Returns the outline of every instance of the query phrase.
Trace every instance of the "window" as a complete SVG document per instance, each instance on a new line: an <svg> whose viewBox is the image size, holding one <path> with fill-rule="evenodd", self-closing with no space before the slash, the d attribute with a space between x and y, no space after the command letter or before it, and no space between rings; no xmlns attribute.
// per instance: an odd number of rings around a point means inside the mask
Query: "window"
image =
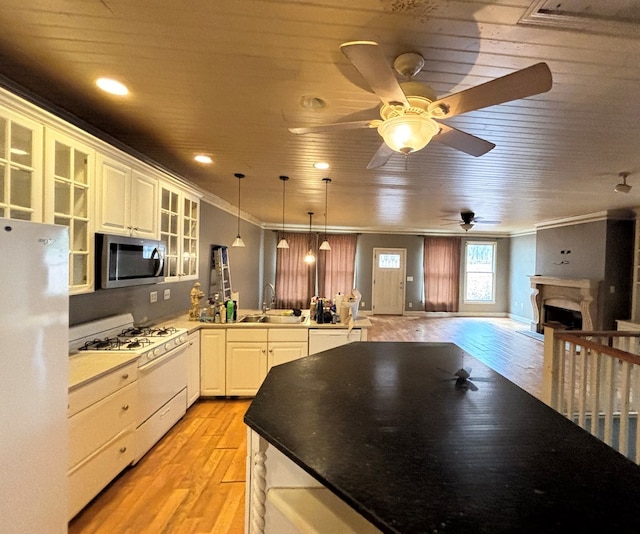
<svg viewBox="0 0 640 534"><path fill-rule="evenodd" d="M400 254L390 253L380 253L379 258L378 267L382 269L382 268L393 269L399 269L401 265Z"/></svg>
<svg viewBox="0 0 640 534"><path fill-rule="evenodd" d="M465 246L465 292L464 301L467 303L495 303L495 256L496 242L467 242Z"/></svg>

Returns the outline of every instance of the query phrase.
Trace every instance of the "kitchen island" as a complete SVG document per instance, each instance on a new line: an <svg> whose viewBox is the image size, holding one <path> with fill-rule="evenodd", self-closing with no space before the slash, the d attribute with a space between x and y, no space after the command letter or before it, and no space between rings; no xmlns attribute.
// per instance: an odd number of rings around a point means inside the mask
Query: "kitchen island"
<svg viewBox="0 0 640 534"><path fill-rule="evenodd" d="M365 343L361 341L272 368L245 416L248 429L247 532L278 532L286 525L295 528L328 518L359 532L517 532L640 531L640 517L636 509L640 493L640 468L453 344L447 343ZM454 374L461 368L471 369L470 380L461 380ZM321 532L328 531L316 523L312 527Z"/></svg>

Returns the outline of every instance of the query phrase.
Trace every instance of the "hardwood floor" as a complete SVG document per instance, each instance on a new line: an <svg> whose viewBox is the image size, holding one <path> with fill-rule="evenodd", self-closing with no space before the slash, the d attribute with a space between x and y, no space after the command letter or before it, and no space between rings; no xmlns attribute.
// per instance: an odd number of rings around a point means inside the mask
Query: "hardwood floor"
<svg viewBox="0 0 640 534"><path fill-rule="evenodd" d="M106 533L111 534L207 533L226 534L241 534L244 528L244 498L246 431L242 419L251 399L236 400L200 400L191 407L184 418L135 466L127 469L69 523L70 534ZM508 319L482 318L425 318L421 316L374 316L369 334L369 341L451 341L538 398L541 390L543 343L517 332L527 329L526 325Z"/></svg>

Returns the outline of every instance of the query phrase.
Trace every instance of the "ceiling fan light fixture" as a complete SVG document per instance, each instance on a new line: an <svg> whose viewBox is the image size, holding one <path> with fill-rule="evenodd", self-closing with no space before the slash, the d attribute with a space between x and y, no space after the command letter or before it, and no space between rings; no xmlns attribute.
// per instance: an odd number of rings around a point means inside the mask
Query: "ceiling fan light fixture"
<svg viewBox="0 0 640 534"><path fill-rule="evenodd" d="M625 193L625 194L629 193L632 187L626 183L626 180L629 175L630 174L626 172L622 172L618 175L623 179L622 183L619 183L615 186L614 191L618 193Z"/></svg>
<svg viewBox="0 0 640 534"><path fill-rule="evenodd" d="M381 136L389 148L395 151L406 155L413 152L423 149L439 131L439 127L435 121L427 117L416 115L405 114L400 116L390 118L384 121L378 128L378 132Z"/></svg>
<svg viewBox="0 0 640 534"><path fill-rule="evenodd" d="M472 223L462 223L461 222L460 227L466 231L468 231L474 227L474 224Z"/></svg>

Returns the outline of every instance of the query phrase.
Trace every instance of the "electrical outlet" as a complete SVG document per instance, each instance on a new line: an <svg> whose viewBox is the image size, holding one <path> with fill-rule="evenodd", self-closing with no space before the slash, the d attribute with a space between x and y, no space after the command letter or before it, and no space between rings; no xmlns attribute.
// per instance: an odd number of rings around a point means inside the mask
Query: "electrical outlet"
<svg viewBox="0 0 640 534"><path fill-rule="evenodd" d="M171 297L171 290L169 289L165 289L163 295L164 300L169 300Z"/></svg>
<svg viewBox="0 0 640 534"><path fill-rule="evenodd" d="M409 302L408 305L409 308L412 308L412 302Z"/></svg>
<svg viewBox="0 0 640 534"><path fill-rule="evenodd" d="M158 293L157 291L154 291L150 292L150 303L154 303L157 302L158 298Z"/></svg>
<svg viewBox="0 0 640 534"><path fill-rule="evenodd" d="M360 306L364 308L365 304L364 300L363 302L362 300Z"/></svg>

